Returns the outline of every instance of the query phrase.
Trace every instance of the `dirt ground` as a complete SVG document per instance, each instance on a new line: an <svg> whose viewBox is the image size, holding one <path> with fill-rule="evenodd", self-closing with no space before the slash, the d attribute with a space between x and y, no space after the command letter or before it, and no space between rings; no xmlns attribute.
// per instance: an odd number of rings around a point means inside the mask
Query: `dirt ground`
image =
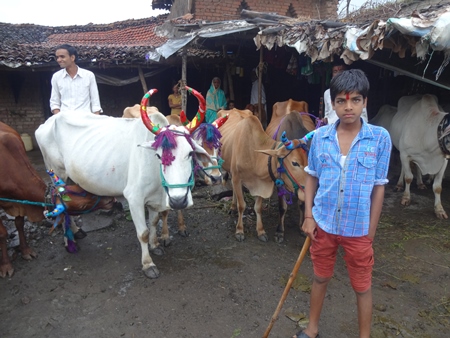
<svg viewBox="0 0 450 338"><path fill-rule="evenodd" d="M89 232L87 237L79 242L81 250L75 255L65 252L61 230L49 236L49 223L28 225L27 230L29 241L38 254L38 258L28 262L19 257L14 260L15 273L13 277L0 280L0 337L202 337L239 338L262 337L276 308L304 241L298 226L298 207L291 206L287 214L285 241L279 245L273 241L277 219L277 200L273 198L265 201L264 223L270 239L266 244L256 238L254 215L250 211L246 216L246 240L241 243L234 239L236 216L228 214L229 202L210 199L210 187L195 187L194 207L183 212L191 236L185 238L177 235L176 214L171 212L169 219L172 242L163 256L152 256L161 274L158 279L148 279L142 274L140 260L141 252L134 227L122 211L109 216L94 215L112 220L111 225L100 230ZM386 190L385 206L375 241L375 266L373 276L374 311L372 337L450 337L450 220L439 220L434 217L432 189L421 191L412 186L412 205L406 208L400 205L401 194L393 191L395 183L393 178ZM358 337L355 299L341 256L336 265L334 278L330 283L321 320L320 332L322 338ZM269 337L290 337L307 321L312 265L307 255ZM450 215L450 182L445 181L442 199L444 207ZM35 167L42 172L42 160L37 150L28 152Z"/></svg>

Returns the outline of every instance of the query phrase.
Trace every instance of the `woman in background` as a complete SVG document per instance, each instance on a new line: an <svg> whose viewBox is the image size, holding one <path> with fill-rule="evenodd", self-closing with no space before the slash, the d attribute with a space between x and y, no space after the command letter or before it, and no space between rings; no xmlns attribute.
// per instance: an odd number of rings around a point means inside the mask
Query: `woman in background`
<svg viewBox="0 0 450 338"><path fill-rule="evenodd" d="M181 103L182 105L181 97L181 93L180 95L178 84L173 85L173 94L168 95L168 102L169 106L171 109L171 115L179 115L181 111Z"/></svg>
<svg viewBox="0 0 450 338"><path fill-rule="evenodd" d="M217 112L222 109L226 109L227 104L226 97L224 91L220 88L221 80L217 77L213 77L211 85L206 96L206 109L207 107L205 121L207 123L211 123L215 121L217 117Z"/></svg>

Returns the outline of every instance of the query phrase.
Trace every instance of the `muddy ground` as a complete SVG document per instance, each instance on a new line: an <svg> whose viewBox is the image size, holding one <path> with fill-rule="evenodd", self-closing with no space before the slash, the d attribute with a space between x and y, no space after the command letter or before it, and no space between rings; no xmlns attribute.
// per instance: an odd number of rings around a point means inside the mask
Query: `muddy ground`
<svg viewBox="0 0 450 338"><path fill-rule="evenodd" d="M27 231L30 242L39 257L29 262L18 257L14 261L15 273L13 277L0 280L0 337L208 337L235 338L262 337L276 308L304 241L298 226L298 208L292 205L288 211L285 241L279 245L273 241L277 217L277 200L273 198L265 201L264 221L270 240L266 244L256 238L254 214L246 215L246 240L241 243L234 239L235 216L228 214L229 202L210 199L210 187L195 187L194 207L183 212L191 236L184 238L177 234L176 215L172 212L169 219L172 242L164 256L152 256L161 273L158 279L148 279L142 274L140 260L141 252L133 224L122 211L108 216L95 214L85 218L84 222L108 221L112 224L100 230L89 232L87 237L79 242L80 250L76 255L65 252L61 230L49 235L49 223L28 225ZM450 220L439 220L434 217L432 189L420 191L413 185L411 207L400 206L401 194L393 191L395 183L393 178L386 190L385 206L375 241L375 266L373 276L374 309L372 337L449 337L450 327ZM358 337L355 300L343 261L340 256L326 298L320 328L321 338ZM307 320L312 265L307 255L269 337L291 337ZM450 213L450 182L444 181L443 207ZM39 170L43 169L40 153L35 150L28 153Z"/></svg>

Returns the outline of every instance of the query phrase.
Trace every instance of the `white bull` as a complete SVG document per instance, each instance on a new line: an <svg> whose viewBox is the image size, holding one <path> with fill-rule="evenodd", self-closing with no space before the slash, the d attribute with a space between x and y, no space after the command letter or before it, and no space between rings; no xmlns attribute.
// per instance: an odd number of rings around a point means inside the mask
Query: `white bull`
<svg viewBox="0 0 450 338"><path fill-rule="evenodd" d="M190 188L194 185L193 179L194 155L205 161L210 161L209 156L202 147L193 142L189 133L200 123L204 116L205 107L203 97L198 92L194 91L200 103L199 112L188 128L175 126L159 128L168 124L167 119L160 113L152 114L150 119L144 110L151 91L143 97L141 119L126 119L75 112L62 112L52 116L36 130L36 138L43 155L46 166L53 169L65 180L69 177L87 191L103 196L123 196L127 199L142 251L143 272L150 278L157 278L160 274L149 254L148 243L153 253L161 254L156 237L156 224L158 220L158 213L171 209L181 209L191 206L193 202ZM146 227L145 206L148 210L150 229Z"/></svg>
<svg viewBox="0 0 450 338"><path fill-rule="evenodd" d="M369 123L375 125L383 127L387 130L389 131L390 129L392 120L395 115L397 111L397 107L386 104L385 103L378 111L376 116L369 121Z"/></svg>
<svg viewBox="0 0 450 338"><path fill-rule="evenodd" d="M222 182L222 177L220 159L220 140L221 136L218 128L228 119L228 114L219 118L212 123L202 123L192 134L193 140L205 150L210 156L212 165L208 162L203 162L198 158L196 164L197 174L204 180L205 184L210 185L218 184ZM164 246L169 246L171 243L168 226L168 215L169 211L161 212L162 222L162 229L160 239ZM122 118L140 118L140 104L135 104L134 106L125 108L123 112ZM178 232L182 237L190 236L185 223L183 215L181 210L177 210ZM183 126L187 116L182 112L181 117L178 115L169 115L165 117L170 125ZM153 113L159 113L158 109L153 106L146 109L151 118Z"/></svg>
<svg viewBox="0 0 450 338"><path fill-rule="evenodd" d="M422 174L436 175L433 184L433 189L435 197L434 209L437 217L441 219L449 218L441 203L442 180L447 166L447 161L444 153L439 144L438 135L438 128L447 113L441 111L438 105L437 98L432 95L416 95L399 98L397 114L393 117L389 130L392 140L394 146L399 150L402 167L402 172L405 178L405 190L401 202L402 205L409 205L411 200L410 187L413 178L413 174L410 166L410 162L415 163L419 168ZM443 140L444 148L447 144L447 135Z"/></svg>
<svg viewBox="0 0 450 338"><path fill-rule="evenodd" d="M392 120L397 112L397 107L386 104L379 109L377 115L368 122L372 124L383 127L390 132ZM422 190L427 188L423 181L422 174L419 169L414 163L410 163L414 172L416 179L417 187ZM397 191L404 191L404 173L402 169L395 189ZM394 161L397 165L400 162L399 155L393 148L393 153L391 157L391 165ZM431 174L428 182L431 183L434 176ZM416 99L420 99L420 94Z"/></svg>

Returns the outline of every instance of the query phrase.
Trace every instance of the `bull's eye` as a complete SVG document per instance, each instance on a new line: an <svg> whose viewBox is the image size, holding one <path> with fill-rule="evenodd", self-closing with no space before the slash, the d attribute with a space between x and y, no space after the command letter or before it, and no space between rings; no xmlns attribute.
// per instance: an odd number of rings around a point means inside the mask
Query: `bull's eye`
<svg viewBox="0 0 450 338"><path fill-rule="evenodd" d="M294 166L300 167L300 166L297 162L293 161L292 164Z"/></svg>

